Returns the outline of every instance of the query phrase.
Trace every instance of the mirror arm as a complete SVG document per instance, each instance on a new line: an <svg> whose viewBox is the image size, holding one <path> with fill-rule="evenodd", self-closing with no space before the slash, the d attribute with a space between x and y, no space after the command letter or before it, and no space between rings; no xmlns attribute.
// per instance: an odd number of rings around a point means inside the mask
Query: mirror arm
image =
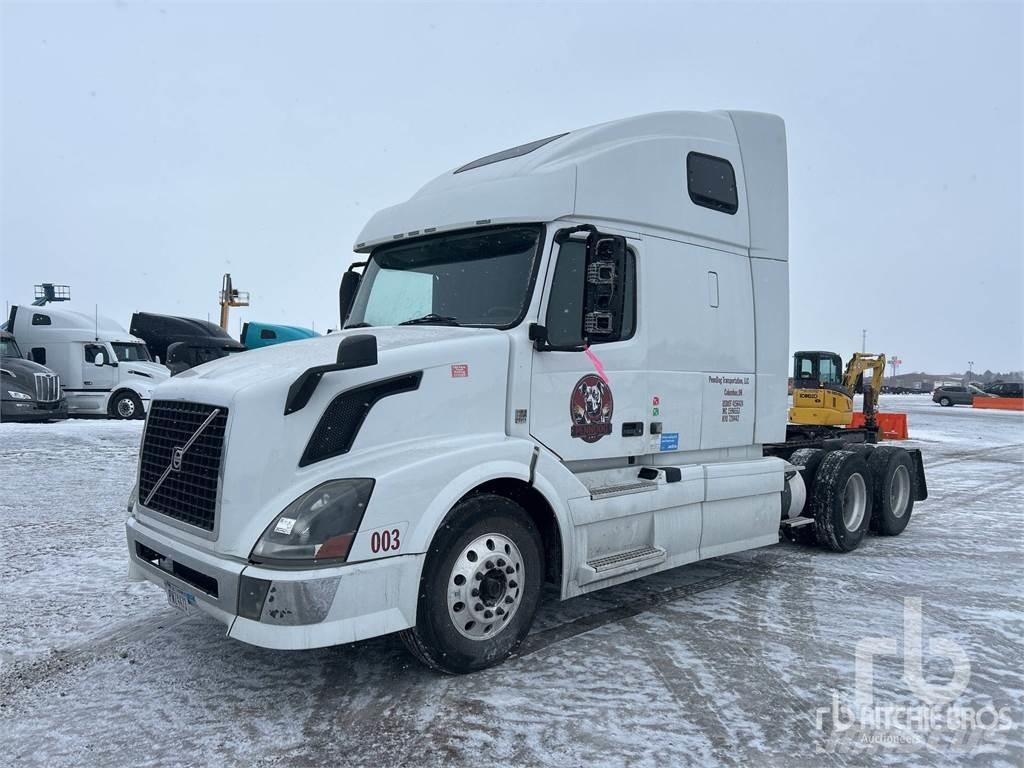
<svg viewBox="0 0 1024 768"><path fill-rule="evenodd" d="M594 225L586 224L561 229L557 231L554 237L554 242L560 245L570 238L572 234L579 232L586 232L594 235L598 234L598 230Z"/></svg>
<svg viewBox="0 0 1024 768"><path fill-rule="evenodd" d="M377 338L367 333L343 337L339 344L335 363L311 367L298 376L289 388L284 409L284 415L288 415L304 408L311 398L324 374L334 372L378 365Z"/></svg>
<svg viewBox="0 0 1024 768"><path fill-rule="evenodd" d="M534 344L534 350L540 351L581 352L585 350L585 345L575 345L557 346L550 344L546 327L536 323L531 323L529 327L529 338Z"/></svg>

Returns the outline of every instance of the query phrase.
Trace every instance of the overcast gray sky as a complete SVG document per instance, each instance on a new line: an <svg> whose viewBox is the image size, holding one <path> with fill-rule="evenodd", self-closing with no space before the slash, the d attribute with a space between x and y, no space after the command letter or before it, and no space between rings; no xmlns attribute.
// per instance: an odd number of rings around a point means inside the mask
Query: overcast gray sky
<svg viewBox="0 0 1024 768"><path fill-rule="evenodd" d="M505 147L610 119L656 110L738 108L776 112L787 122L790 164L792 347L859 351L864 327L870 350L900 355L906 371L999 370L1024 368L1022 193L1022 13L1020 4L540 5L137 3L21 5L2 4L2 113L0 117L0 299L27 304L35 282L70 283L76 304L127 323L135 309L216 318L220 276L226 271L253 296L250 310L235 310L231 330L237 335L239 318L325 327L336 324L336 287L361 226L376 209L404 200L424 182L450 167Z"/></svg>

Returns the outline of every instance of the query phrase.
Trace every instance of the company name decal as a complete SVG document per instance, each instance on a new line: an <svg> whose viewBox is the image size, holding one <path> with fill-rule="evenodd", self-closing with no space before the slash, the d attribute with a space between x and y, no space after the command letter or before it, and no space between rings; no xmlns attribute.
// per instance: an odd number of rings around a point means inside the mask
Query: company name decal
<svg viewBox="0 0 1024 768"><path fill-rule="evenodd" d="M589 374L582 377L575 385L570 400L570 413L572 421L571 437L581 439L586 442L593 443L612 432L613 397L610 386L597 375Z"/></svg>

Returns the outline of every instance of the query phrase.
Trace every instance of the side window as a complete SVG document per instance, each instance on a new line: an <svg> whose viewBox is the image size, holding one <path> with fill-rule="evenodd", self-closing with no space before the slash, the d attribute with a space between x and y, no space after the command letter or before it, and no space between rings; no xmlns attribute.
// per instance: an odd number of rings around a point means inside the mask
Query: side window
<svg viewBox="0 0 1024 768"><path fill-rule="evenodd" d="M834 364L832 360L828 358L822 358L820 361L820 369L819 380L823 383L832 383L836 380Z"/></svg>
<svg viewBox="0 0 1024 768"><path fill-rule="evenodd" d="M84 347L84 360L88 363L94 363L95 357L98 355L102 355L105 363L107 360L106 349L103 346L95 344L86 344Z"/></svg>
<svg viewBox="0 0 1024 768"><path fill-rule="evenodd" d="M51 325L51 318L47 315L42 314L38 313L34 313L32 317L31 325L35 326L46 325Z"/></svg>
<svg viewBox="0 0 1024 768"><path fill-rule="evenodd" d="M37 347L30 350L30 356L33 361L42 365L46 366L46 350L42 347Z"/></svg>
<svg viewBox="0 0 1024 768"><path fill-rule="evenodd" d="M276 339L276 332L270 329L261 329L260 334L260 338L263 340Z"/></svg>
<svg viewBox="0 0 1024 768"><path fill-rule="evenodd" d="M548 332L548 342L554 347L581 345L582 305L584 285L585 243L581 241L569 240L561 244L551 288L545 324ZM630 338L634 335L636 319L636 268L635 253L627 248L626 262L624 316L621 332L618 338L593 343L606 343Z"/></svg>
<svg viewBox="0 0 1024 768"><path fill-rule="evenodd" d="M730 162L725 159L695 152L690 152L687 157L687 182L690 199L697 205L729 214L735 214L738 209L738 200L734 170Z"/></svg>

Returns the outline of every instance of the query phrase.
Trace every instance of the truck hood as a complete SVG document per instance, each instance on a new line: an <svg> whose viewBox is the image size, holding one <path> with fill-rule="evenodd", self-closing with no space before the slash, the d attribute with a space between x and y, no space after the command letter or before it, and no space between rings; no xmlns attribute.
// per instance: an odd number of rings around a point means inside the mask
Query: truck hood
<svg viewBox="0 0 1024 768"><path fill-rule="evenodd" d="M318 338L253 350L192 368L158 385L153 399L195 402L227 409L228 419L222 466L222 487L217 539L213 548L236 557L247 557L256 539L287 504L325 480L349 476L374 476L365 464L373 455L386 464L385 453L406 444L435 445L454 436L505 434L510 346L508 335L497 330L428 326L354 329ZM417 387L383 399L369 411L346 452L300 465L300 461L315 429L335 398L354 387L417 373ZM308 368L336 362L338 344L348 335L372 334L378 340L378 364L325 374L305 406L285 415L285 404L290 385ZM192 543L205 546L197 536Z"/></svg>
<svg viewBox="0 0 1024 768"><path fill-rule="evenodd" d="M35 381L35 374L47 374L56 375L54 371L42 365L22 358L5 357L0 359L0 384L2 384L3 396L6 400L6 390L13 390L29 394L34 398L36 394Z"/></svg>
<svg viewBox="0 0 1024 768"><path fill-rule="evenodd" d="M330 364L336 361L338 345L345 336L369 334L377 338L379 361L393 360L401 351L428 344L443 344L464 339L491 337L496 341L503 336L497 330L440 326L409 326L405 327L374 327L346 330L325 336L274 345L228 356L190 369L174 377L174 384L185 384L197 380L212 386L226 394L239 391L254 385L263 386L272 381L287 380L288 386L300 374L311 367ZM166 390L162 387L158 396Z"/></svg>
<svg viewBox="0 0 1024 768"><path fill-rule="evenodd" d="M137 361L119 362L119 364L127 374L140 374L144 377L149 377L153 379L154 386L159 381L169 378L170 372L168 368L161 364L153 362Z"/></svg>
<svg viewBox="0 0 1024 768"><path fill-rule="evenodd" d="M23 375L30 378L36 373L54 374L54 371L42 365L23 358L5 357L0 359L0 368L9 371L19 378Z"/></svg>

